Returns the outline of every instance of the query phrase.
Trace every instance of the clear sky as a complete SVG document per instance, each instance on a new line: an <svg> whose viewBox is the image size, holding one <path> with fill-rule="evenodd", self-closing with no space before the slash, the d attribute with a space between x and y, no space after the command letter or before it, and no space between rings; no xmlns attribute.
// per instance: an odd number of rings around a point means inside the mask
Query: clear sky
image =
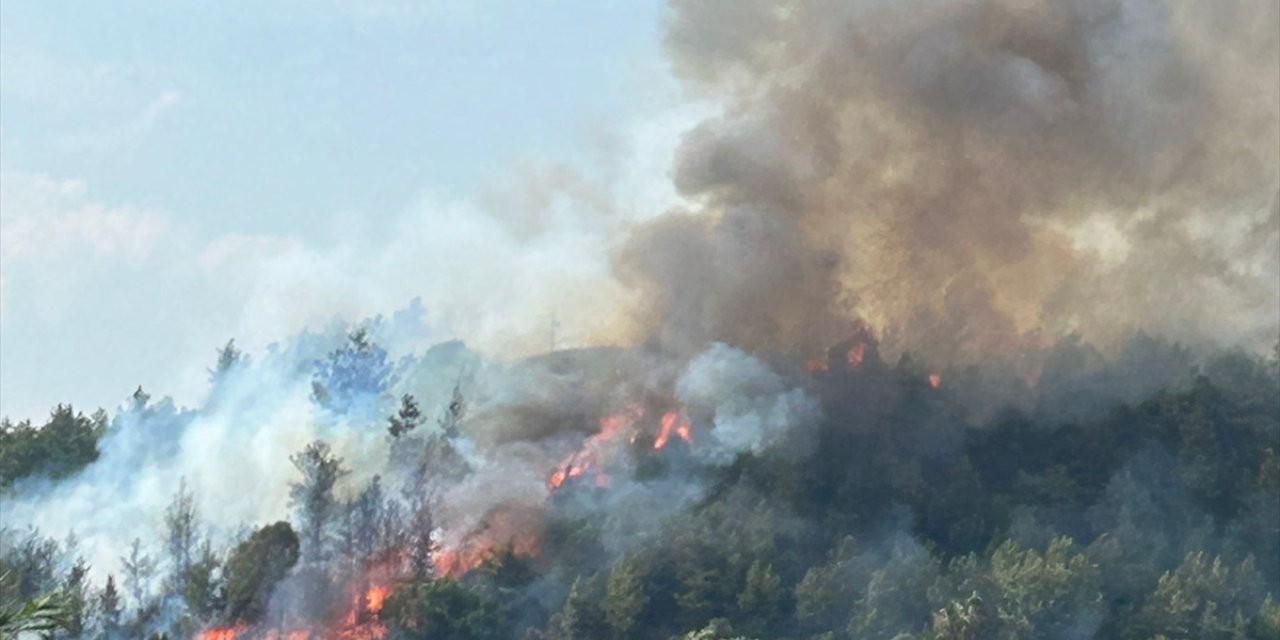
<svg viewBox="0 0 1280 640"><path fill-rule="evenodd" d="M56 402L112 407L138 383L158 393L194 393L217 345L234 336L258 346L305 325L270 302L295 298L305 314L388 312L419 293L412 284L365 296L363 277L394 279L397 231L418 221L466 219L476 202L509 202L489 196L530 166L556 161L589 166L591 157L613 137L644 148L648 123L660 121L676 102L661 54L662 9L657 2L332 0L91 2L6 0L0 7L0 412L17 419L41 414ZM529 258L523 240L508 233L507 265L546 264L545 256ZM586 268L556 267L568 279L589 280Z"/></svg>

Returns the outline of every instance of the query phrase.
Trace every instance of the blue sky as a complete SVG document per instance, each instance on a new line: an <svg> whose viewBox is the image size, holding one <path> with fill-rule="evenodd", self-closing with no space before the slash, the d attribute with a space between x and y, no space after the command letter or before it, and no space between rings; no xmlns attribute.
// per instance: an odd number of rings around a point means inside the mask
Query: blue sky
<svg viewBox="0 0 1280 640"><path fill-rule="evenodd" d="M111 407L137 383L161 393L194 394L215 347L231 336L259 347L327 314L386 313L423 294L430 309L449 304L482 316L487 310L452 287L458 276L421 275L384 287L379 281L434 268L425 255L454 256L449 268L477 274L471 288L511 280L502 270L546 273L547 286L582 297L602 285L602 259L593 248L609 215L594 194L640 206L653 189L683 118L661 54L662 7L657 2L515 1L444 2L303 0L264 2L71 2L14 0L0 4L0 269L0 412L16 418L42 414L54 402ZM497 258L468 268L468 247L494 252ZM475 336L481 343L511 329L499 321ZM536 296L530 293L527 314L555 313ZM569 263L556 257L568 246L591 256ZM459 313L439 318L446 333L451 323L475 324ZM601 155L628 158L617 166L601 166ZM551 204L532 194L554 192Z"/></svg>

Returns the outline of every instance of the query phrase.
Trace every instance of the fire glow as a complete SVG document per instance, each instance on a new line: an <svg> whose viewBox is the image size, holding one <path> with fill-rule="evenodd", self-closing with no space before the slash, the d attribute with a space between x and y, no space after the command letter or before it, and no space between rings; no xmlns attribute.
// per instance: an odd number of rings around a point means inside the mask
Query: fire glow
<svg viewBox="0 0 1280 640"><path fill-rule="evenodd" d="M673 434L687 443L692 443L691 424L689 420L679 412L671 411L663 415L659 433L653 444L654 450L662 450L667 444Z"/></svg>
<svg viewBox="0 0 1280 640"><path fill-rule="evenodd" d="M558 489L569 479L581 476L588 472L597 474L596 482L598 487L607 485L608 479L599 470L602 455L605 448L625 432L630 430L644 415L644 407L633 403L627 409L620 413L603 417L599 420L600 431L586 440L583 446L564 460L548 477L547 486L549 490Z"/></svg>
<svg viewBox="0 0 1280 640"><path fill-rule="evenodd" d="M507 541L499 542L483 538L472 539L456 548L442 549L435 554L432 561L438 576L443 577L457 577L481 566L497 548L505 544L510 546L512 553L518 556L537 556L539 549L539 542L535 536L516 532Z"/></svg>
<svg viewBox="0 0 1280 640"><path fill-rule="evenodd" d="M198 640L236 640L245 631L244 627L239 626L235 627L218 627L206 630L199 634Z"/></svg>
<svg viewBox="0 0 1280 640"><path fill-rule="evenodd" d="M630 440L635 441L635 427L645 415L645 408L633 403L623 412L603 417L599 421L600 431L587 439L581 448L568 456L549 474L546 483L548 490L555 491L571 479L591 474L596 487L608 486L610 477L601 469L608 447L627 433L631 434ZM652 450L663 450L674 437L692 445L693 441L691 421L679 411L667 411L660 419L658 432L653 442Z"/></svg>

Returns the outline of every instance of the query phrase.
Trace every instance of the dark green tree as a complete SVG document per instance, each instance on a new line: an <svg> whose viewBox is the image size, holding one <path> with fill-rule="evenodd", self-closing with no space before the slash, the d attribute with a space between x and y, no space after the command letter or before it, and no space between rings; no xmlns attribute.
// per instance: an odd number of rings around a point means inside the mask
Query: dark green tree
<svg viewBox="0 0 1280 640"><path fill-rule="evenodd" d="M510 637L505 623L499 615L496 604L472 592L456 581L448 579L406 582L395 588L384 605L381 616L388 629L387 640L505 640Z"/></svg>
<svg viewBox="0 0 1280 640"><path fill-rule="evenodd" d="M288 523L281 521L256 530L229 553L225 568L225 619L232 623L240 622L252 624L262 620L270 597L276 586L299 559L299 538Z"/></svg>
<svg viewBox="0 0 1280 640"><path fill-rule="evenodd" d="M636 637L643 627L645 615L650 603L647 581L649 573L641 557L629 554L615 564L608 577L605 597L601 607L604 613L606 621L613 633L613 637L621 639Z"/></svg>
<svg viewBox="0 0 1280 640"><path fill-rule="evenodd" d="M1247 637L1251 621L1265 601L1259 574L1251 557L1234 566L1202 551L1187 553L1181 565L1161 577L1155 590L1149 597L1136 619L1133 631L1138 637L1162 635L1170 639L1230 640Z"/></svg>
<svg viewBox="0 0 1280 640"><path fill-rule="evenodd" d="M773 565L756 560L750 565L743 588L737 599L740 618L745 623L740 627L757 633L763 633L779 624L780 618L785 606L785 594L781 587L781 579L774 570Z"/></svg>
<svg viewBox="0 0 1280 640"><path fill-rule="evenodd" d="M410 393L402 396L399 410L388 418L388 432L394 438L398 438L402 435L412 431L420 424L422 415L416 399Z"/></svg>
<svg viewBox="0 0 1280 640"><path fill-rule="evenodd" d="M121 617L123 606L122 598L116 586L114 575L108 575L103 588L98 595L97 602L98 624L102 637L106 640L115 640L121 637Z"/></svg>
<svg viewBox="0 0 1280 640"><path fill-rule="evenodd" d="M566 600L558 613L552 618L550 636L556 640L593 640L609 636L603 614L599 605L602 595L597 580L578 577L574 581Z"/></svg>

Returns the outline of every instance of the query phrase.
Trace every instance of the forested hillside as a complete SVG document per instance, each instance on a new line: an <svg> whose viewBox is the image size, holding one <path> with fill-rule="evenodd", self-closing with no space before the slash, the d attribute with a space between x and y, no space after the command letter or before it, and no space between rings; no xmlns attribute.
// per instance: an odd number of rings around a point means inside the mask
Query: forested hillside
<svg viewBox="0 0 1280 640"><path fill-rule="evenodd" d="M210 522L183 477L168 477L170 498L155 535L114 550L120 562L94 571L77 541L6 523L0 565L5 613L45 594L54 594L61 638L195 637L664 639L669 638L851 639L872 638L1274 638L1280 630L1280 394L1276 361L1227 352L1194 360L1184 349L1140 335L1120 358L1102 362L1088 346L1068 339L1046 354L1041 378L1017 383L994 368L931 372L908 356L886 364L868 333L813 362L771 364L813 402L765 446L698 454L721 438L693 400L658 419L637 403L602 418L560 466L549 466L537 502L495 501L458 535L449 491L489 472L475 450L487 447L485 385L475 377L450 382L447 372L478 357L455 342L394 365L363 330L307 368L317 420L338 410L349 412L333 439L366 438L382 443L382 468L360 484L352 481L352 463L320 439L290 456L289 509L282 521ZM237 377L251 375L249 359L228 344L214 370L210 402L198 410L178 410L138 393L111 418L55 407L46 425L3 424L6 503L25 491L52 491L86 476L113 441L178 443L184 430L228 400ZM589 360L618 355L564 352L560 361L516 365L552 369L588 384ZM1154 361L1180 366L1152 368L1147 383L1126 389L1116 382ZM720 378L764 365L744 355L721 362ZM784 377L779 372L742 397L757 404ZM413 388L439 390L432 405L389 390ZM735 409L721 405L715 411L766 418L780 406ZM1009 401L995 407L986 394L1000 388Z"/></svg>

